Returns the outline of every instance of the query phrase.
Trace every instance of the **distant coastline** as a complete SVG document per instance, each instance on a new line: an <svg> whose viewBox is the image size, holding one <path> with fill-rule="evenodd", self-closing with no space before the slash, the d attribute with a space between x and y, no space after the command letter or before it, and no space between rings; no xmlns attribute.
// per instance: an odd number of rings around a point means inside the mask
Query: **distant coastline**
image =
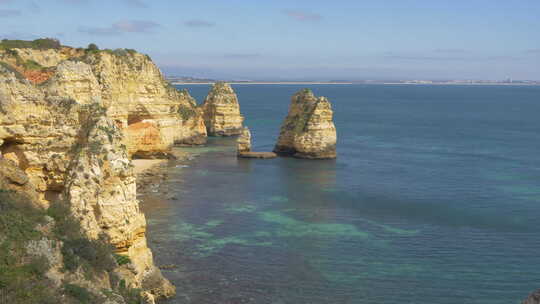
<svg viewBox="0 0 540 304"><path fill-rule="evenodd" d="M469 83L449 82L418 83L400 82L254 82L246 82L224 81L230 84L237 85L401 85L434 86L460 86L458 85L465 86L540 86L540 83L520 83L478 82ZM210 85L218 81L194 82L180 82L176 81L170 83L173 85Z"/></svg>
<svg viewBox="0 0 540 304"><path fill-rule="evenodd" d="M334 85L345 85L356 84L352 82L237 82L231 81L233 82L226 81L227 83L232 84L246 84L251 85L249 84L258 85L281 85L283 84L288 85L286 84L293 85L311 85L315 84ZM176 85L195 85L199 84L204 85L214 84L216 81L213 82L210 81L206 82L171 82L171 84Z"/></svg>
<svg viewBox="0 0 540 304"><path fill-rule="evenodd" d="M382 80L325 80L305 81L287 80L283 81L263 80L250 80L218 79L172 76L167 77L167 80L174 85L209 85L221 81L236 85L323 85L482 85L497 86L501 85L506 86L540 86L540 81L534 80L514 80L510 79L497 81L498 80L410 80L402 80L398 79Z"/></svg>

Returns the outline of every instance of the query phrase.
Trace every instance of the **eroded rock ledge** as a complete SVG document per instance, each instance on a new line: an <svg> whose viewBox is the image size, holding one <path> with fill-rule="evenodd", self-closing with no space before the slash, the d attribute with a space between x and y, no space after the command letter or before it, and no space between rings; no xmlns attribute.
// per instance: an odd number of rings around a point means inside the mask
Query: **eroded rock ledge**
<svg viewBox="0 0 540 304"><path fill-rule="evenodd" d="M237 156L240 158L256 158L265 159L274 158L278 156L273 152L255 152L251 151L251 133L248 127L244 127L242 131L237 140Z"/></svg>
<svg viewBox="0 0 540 304"><path fill-rule="evenodd" d="M293 95L287 116L282 124L279 137L275 147L274 152L282 156L292 156L300 158L317 159L329 159L336 158L336 143L337 137L336 130L333 120L333 113L330 102L324 97L316 97L310 89L304 89Z"/></svg>

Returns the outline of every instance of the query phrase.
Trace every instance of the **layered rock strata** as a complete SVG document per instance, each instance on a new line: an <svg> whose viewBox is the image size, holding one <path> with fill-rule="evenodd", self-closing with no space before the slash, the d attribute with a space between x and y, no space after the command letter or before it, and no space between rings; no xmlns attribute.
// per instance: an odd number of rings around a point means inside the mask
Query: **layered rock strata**
<svg viewBox="0 0 540 304"><path fill-rule="evenodd" d="M241 134L238 136L237 141L237 152L239 155L244 152L250 152L251 150L251 133L248 127L244 127Z"/></svg>
<svg viewBox="0 0 540 304"><path fill-rule="evenodd" d="M218 82L213 85L201 108L203 112L204 122L206 126L208 135L213 136L228 136L237 135L241 133L243 129L242 126L243 121L237 96L231 86L222 82Z"/></svg>
<svg viewBox="0 0 540 304"><path fill-rule="evenodd" d="M117 54L105 52L94 54L85 59L92 67L93 71L101 86L103 103L108 109L108 114L126 134L126 145L130 154L167 151L174 144L202 144L206 142L206 129L202 115L202 111L196 107L196 103L186 90L180 91L169 85L164 79L160 71L146 55L126 51L125 53Z"/></svg>
<svg viewBox="0 0 540 304"><path fill-rule="evenodd" d="M118 267L117 271L130 287L144 289L150 297L171 296L175 292L173 287L153 264L152 253L148 247L145 234L146 222L136 198L135 178L129 156L138 151L141 140L129 138L129 121L130 114L140 118L140 106L148 106L142 113L151 113L139 122L149 123L158 129L151 135L158 138L155 145L149 145L148 150L165 149L176 141L181 142L191 137L205 135L201 116L191 104L192 100L182 92L177 92L152 77L158 77L152 63L142 55L136 54L122 62L108 53L90 55L95 57L79 60L63 61L56 66L54 75L44 83L38 86L20 77L13 71L0 66L0 158L11 163L24 172L24 176L3 170L8 179L20 187L32 186L31 194L42 207L46 208L53 202L66 204L75 218L79 221L86 236L90 239L102 239L113 245L116 252L129 258L129 264ZM185 105L196 114L185 120L181 119L180 108ZM200 126L192 130L187 127L189 123ZM114 104L117 100L124 102L121 107ZM141 80L143 84L135 84L135 78ZM182 128L190 129L182 134Z"/></svg>
<svg viewBox="0 0 540 304"><path fill-rule="evenodd" d="M327 159L336 158L336 147L337 135L335 126L333 122L333 113L330 102L324 97L316 97L310 89L305 89L293 95L287 116L281 126L280 134L274 150L278 155L312 159Z"/></svg>

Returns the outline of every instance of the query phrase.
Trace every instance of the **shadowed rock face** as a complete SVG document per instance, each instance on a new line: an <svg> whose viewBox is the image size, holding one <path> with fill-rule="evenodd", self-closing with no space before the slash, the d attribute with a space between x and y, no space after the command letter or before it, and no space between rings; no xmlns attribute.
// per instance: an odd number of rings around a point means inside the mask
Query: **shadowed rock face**
<svg viewBox="0 0 540 304"><path fill-rule="evenodd" d="M213 136L229 136L241 134L243 127L242 129L243 118L240 112L240 108L237 96L229 84L219 82L214 84L204 102L201 106L203 113L204 120L207 130L208 135Z"/></svg>
<svg viewBox="0 0 540 304"><path fill-rule="evenodd" d="M274 152L282 156L292 156L300 158L317 159L327 159L336 158L336 143L337 137L336 130L333 120L333 114L330 102L324 97L315 97L310 90L305 89L293 95L287 116L281 127L280 134Z"/></svg>

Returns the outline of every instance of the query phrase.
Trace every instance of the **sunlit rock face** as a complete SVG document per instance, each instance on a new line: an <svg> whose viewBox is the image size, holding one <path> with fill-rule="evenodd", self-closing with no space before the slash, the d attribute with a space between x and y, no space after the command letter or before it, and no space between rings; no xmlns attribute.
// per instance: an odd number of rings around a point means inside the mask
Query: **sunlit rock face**
<svg viewBox="0 0 540 304"><path fill-rule="evenodd" d="M136 181L133 173L128 145L135 145L130 141L128 117L139 110L125 111L114 105L117 100L132 100L122 95L120 88L126 88L126 94L134 99L136 104L142 103L135 93L128 95L131 90L149 92L157 90L170 97L161 104L155 100L157 110L150 110L151 116L132 124L148 132L140 138L138 133L132 136L137 144L148 150L163 149L186 136L205 133L202 117L194 106L188 107L195 112L186 122L199 120L200 133L189 131L181 132L185 125L179 110L184 98L192 103L184 93L162 86L141 88L123 78L136 73L137 67L131 72L127 71L129 64L120 68L109 66L121 63L109 56L118 56L105 53L90 55L104 57L79 60L63 61L56 67L54 75L44 83L37 85L21 77L11 70L0 65L0 152L2 160L12 163L26 174L25 179L16 174L6 173L20 188L30 184L33 190L31 194L42 207L46 208L53 202L67 203L72 213L79 221L89 239L101 238L113 245L117 253L128 256L131 261L130 267L120 267L118 271L130 286L148 291L157 297L174 295L174 288L154 265L151 252L147 245L145 233L147 221L139 209L139 203L136 197ZM135 54L132 59L149 64L143 55ZM134 110L139 108L128 102L124 106ZM125 76L111 75L106 73L119 73Z"/></svg>
<svg viewBox="0 0 540 304"><path fill-rule="evenodd" d="M222 82L218 82L213 85L209 93L201 107L203 112L204 122L207 128L208 135L213 136L226 136L237 135L241 133L243 129L242 125L243 121L237 96L231 86Z"/></svg>
<svg viewBox="0 0 540 304"><path fill-rule="evenodd" d="M206 129L201 111L197 109L195 101L186 90L180 91L169 85L164 79L161 73L148 56L134 52L127 52L121 56L104 52L100 52L91 56L86 60L91 66L101 86L103 102L108 109L108 116L115 121L120 128L127 131L125 142L130 155L139 152L159 152L168 150L173 144L202 144L206 142ZM144 132L146 136L140 136L138 132ZM147 132L143 128L148 128Z"/></svg>
<svg viewBox="0 0 540 304"><path fill-rule="evenodd" d="M250 128L244 127L241 134L239 136L237 140L237 150L238 154L240 154L244 152L250 152L251 150L251 134L249 129Z"/></svg>
<svg viewBox="0 0 540 304"><path fill-rule="evenodd" d="M288 114L281 126L280 134L274 150L278 155L312 159L325 159L336 158L336 147L337 135L335 126L333 122L333 113L330 102L324 97L316 97L310 90L306 89L296 93L292 98Z"/></svg>

